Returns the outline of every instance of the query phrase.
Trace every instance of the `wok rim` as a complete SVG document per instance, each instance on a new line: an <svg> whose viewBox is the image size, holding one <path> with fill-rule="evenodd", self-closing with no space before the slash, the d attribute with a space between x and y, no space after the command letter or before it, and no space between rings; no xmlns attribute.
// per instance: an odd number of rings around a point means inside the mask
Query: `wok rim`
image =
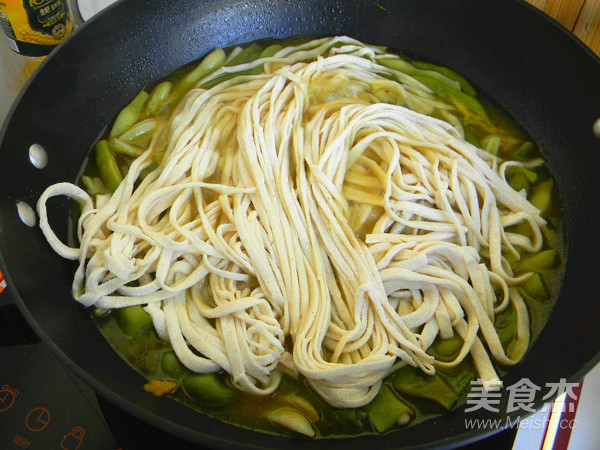
<svg viewBox="0 0 600 450"><path fill-rule="evenodd" d="M198 436L211 440L215 448L230 448L241 444L233 436L231 441L221 437L216 438L199 430L191 430L179 424L169 421L155 412L150 412L105 386L92 375L87 372L68 356L62 348L52 340L43 327L30 312L16 285L12 280L11 272L7 265L1 247L0 250L0 265L9 290L20 311L42 341L63 364L110 402L144 421L168 433L175 434L195 443ZM15 112L29 88L43 72L45 68L66 44L73 40L92 23L97 21L128 0L118 0L100 13L89 19L69 36L43 61L33 75L28 79L11 106L0 131L0 145L3 140ZM401 448L437 448L441 445L449 448L474 442L506 429L505 427L486 430L470 430L461 434L427 444ZM575 45L582 49L600 66L600 57L594 53L581 40L555 20L530 4L523 0L511 0L524 7L557 29ZM568 378L569 383L578 381L600 362L600 349L583 366L579 368ZM355 442L356 437L348 438L326 438L308 442L314 446L338 439L345 440L350 439L349 443ZM270 448L245 442L244 448ZM507 414L502 418L513 418L524 414ZM537 402L536 410L541 406L542 402ZM296 440L286 436L285 440ZM366 435L373 438L378 435ZM233 428L240 428L231 424Z"/></svg>

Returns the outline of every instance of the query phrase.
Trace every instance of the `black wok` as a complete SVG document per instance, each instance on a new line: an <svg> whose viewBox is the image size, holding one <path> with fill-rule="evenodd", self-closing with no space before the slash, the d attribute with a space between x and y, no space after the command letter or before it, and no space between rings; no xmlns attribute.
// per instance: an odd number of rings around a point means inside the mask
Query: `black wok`
<svg viewBox="0 0 600 450"><path fill-rule="evenodd" d="M600 240L592 234L600 224L600 209L596 206L600 188L600 140L593 137L592 125L600 115L600 62L581 42L524 3L515 1L445 0L203 0L130 0L120 2L81 28L46 60L20 95L2 131L0 153L0 265L15 298L29 322L60 359L102 395L126 411L163 430L192 441L216 447L310 448L390 448L432 445L453 446L479 439L497 430L466 430L464 420L476 416L461 409L414 427L387 435L310 442L263 434L225 424L195 412L169 399L152 397L140 388L145 380L126 365L101 336L83 308L72 300L70 288L74 266L53 253L38 228L28 228L18 218L16 204L20 199L33 205L44 188L57 181L75 181L90 145L113 116L146 82L200 57L216 46L225 47L259 38L298 35L350 35L364 41L400 49L412 55L456 69L507 109L542 148L556 179L564 207L567 248L566 266L562 290L549 322L521 364L506 376L507 386L527 377L539 387L562 378L577 381L600 360L600 287L597 260L600 250ZM66 240L70 205L67 200L53 203L49 218ZM49 153L49 165L39 171L29 162L28 149L33 142L43 145ZM506 417L490 413L481 417Z"/></svg>

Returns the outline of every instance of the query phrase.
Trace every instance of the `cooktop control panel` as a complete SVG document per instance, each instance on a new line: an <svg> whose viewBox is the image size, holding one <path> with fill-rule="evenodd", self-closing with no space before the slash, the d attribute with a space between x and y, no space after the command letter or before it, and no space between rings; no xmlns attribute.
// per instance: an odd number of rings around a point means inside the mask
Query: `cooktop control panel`
<svg viewBox="0 0 600 450"><path fill-rule="evenodd" d="M15 305L4 302L8 292L0 294L4 304L0 308L0 449L52 449L75 450L79 449L102 450L116 450L120 447L105 421L98 405L95 394L88 386L67 371L49 351L26 326Z"/></svg>

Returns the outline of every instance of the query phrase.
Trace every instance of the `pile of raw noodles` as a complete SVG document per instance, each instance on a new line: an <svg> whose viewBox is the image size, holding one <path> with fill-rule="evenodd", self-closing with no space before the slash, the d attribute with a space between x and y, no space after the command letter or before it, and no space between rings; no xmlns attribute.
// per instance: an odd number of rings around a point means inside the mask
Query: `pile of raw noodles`
<svg viewBox="0 0 600 450"><path fill-rule="evenodd" d="M527 309L516 288L528 275L515 278L502 252L539 251L541 241L539 211L505 182L503 161L465 142L461 129L419 113L434 109L451 109L412 77L377 63L387 52L340 36L283 48L271 57L236 66L222 68L202 79L201 84L228 73L245 72L207 89L191 89L144 154L135 160L115 193L93 199L75 185L62 183L49 187L37 203L43 232L59 255L80 261L73 283L74 299L89 307L116 308L143 303L161 337L168 339L183 364L194 372L227 371L238 388L262 395L276 390L282 373L301 374L328 403L340 407L356 407L368 403L377 394L383 378L406 363L433 374L437 367L453 367L470 354L481 378L492 384L498 379L489 356L503 365L515 364L523 355L530 339ZM56 238L46 219L46 201L56 195L67 195L85 204L78 224L79 248L67 247ZM494 328L494 316L512 304L517 316L517 339L507 355ZM438 362L426 352L436 337L449 338L457 334L465 342L454 362ZM534 239L504 231L506 227L524 222L531 224ZM167 152L158 167L139 181L155 152ZM260 74L246 74L256 67L265 67Z"/></svg>

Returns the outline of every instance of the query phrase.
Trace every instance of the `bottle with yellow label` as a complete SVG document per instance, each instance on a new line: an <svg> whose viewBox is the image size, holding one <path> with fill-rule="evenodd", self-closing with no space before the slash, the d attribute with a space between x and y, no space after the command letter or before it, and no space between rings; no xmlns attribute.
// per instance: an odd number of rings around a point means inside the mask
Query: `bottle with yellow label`
<svg viewBox="0 0 600 450"><path fill-rule="evenodd" d="M46 55L67 36L72 32L73 24L67 0L0 0L0 24L12 50L23 55L32 56L41 56Z"/></svg>

